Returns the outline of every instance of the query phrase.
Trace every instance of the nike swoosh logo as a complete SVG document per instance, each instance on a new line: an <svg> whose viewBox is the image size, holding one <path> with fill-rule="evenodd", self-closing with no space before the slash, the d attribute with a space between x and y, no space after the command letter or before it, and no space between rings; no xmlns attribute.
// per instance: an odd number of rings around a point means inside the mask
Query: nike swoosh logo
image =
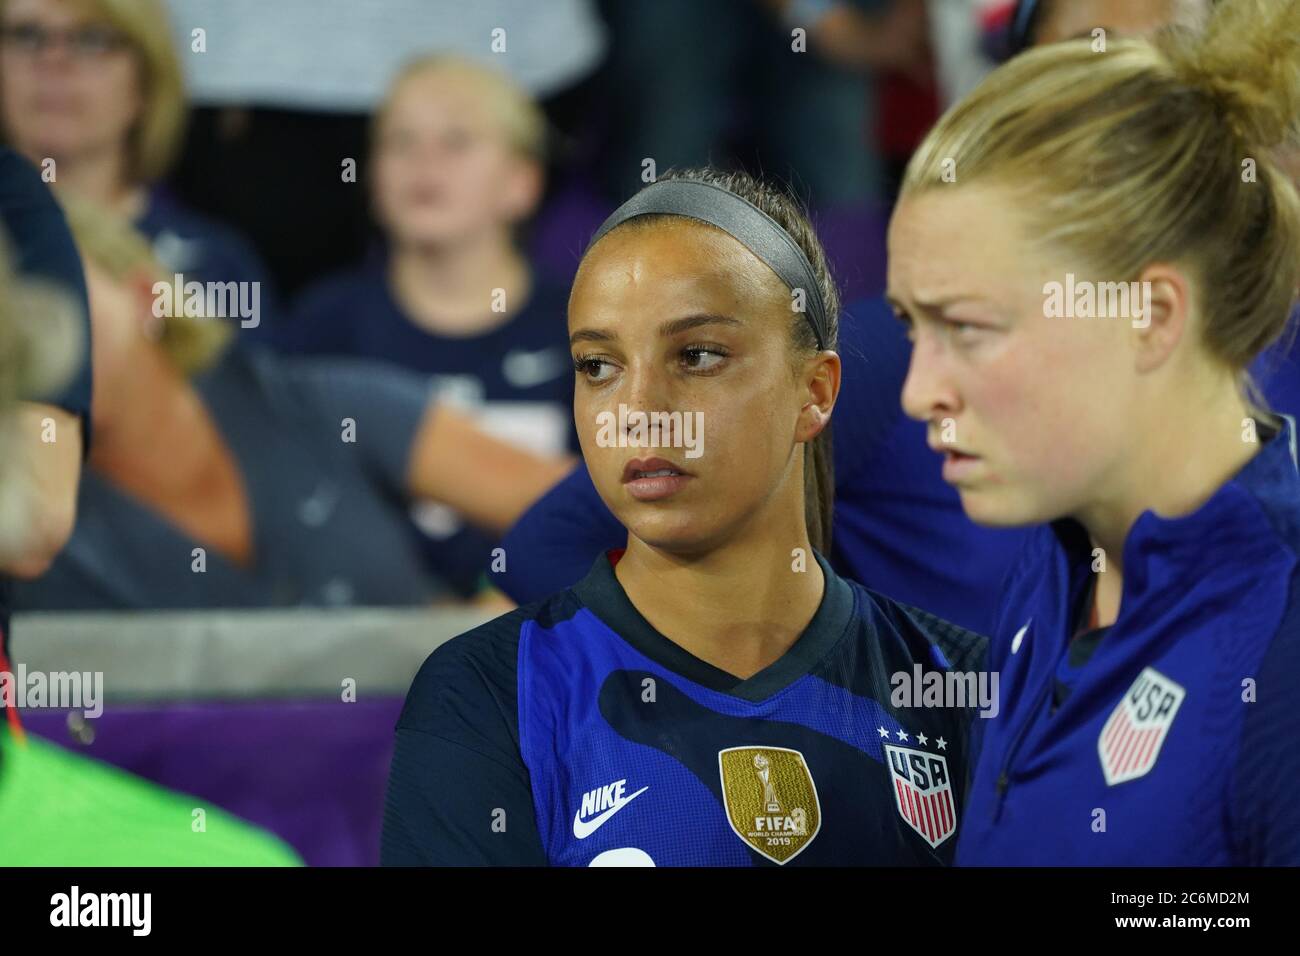
<svg viewBox="0 0 1300 956"><path fill-rule="evenodd" d="M564 373L568 364L566 360L567 356L558 349L545 349L534 352L515 350L506 354L503 363L503 373L508 382L516 388L532 387L557 378Z"/></svg>
<svg viewBox="0 0 1300 956"><path fill-rule="evenodd" d="M300 501L298 508L298 515L301 522L309 527L321 527L333 512L340 496L338 489L331 482L325 481L319 484L311 496Z"/></svg>
<svg viewBox="0 0 1300 956"><path fill-rule="evenodd" d="M579 840L587 838L616 813L625 807L634 799L647 790L647 786L629 795L621 802L610 807L599 815L586 822L581 819L581 811L575 814L573 826L574 836Z"/></svg>
<svg viewBox="0 0 1300 956"><path fill-rule="evenodd" d="M201 259L203 243L199 240L188 240L167 229L154 240L153 249L155 256L171 270L182 272L195 266Z"/></svg>
<svg viewBox="0 0 1300 956"><path fill-rule="evenodd" d="M1027 622L1016 634L1013 639L1011 646L1011 652L1013 655L1018 652L1031 622Z"/></svg>

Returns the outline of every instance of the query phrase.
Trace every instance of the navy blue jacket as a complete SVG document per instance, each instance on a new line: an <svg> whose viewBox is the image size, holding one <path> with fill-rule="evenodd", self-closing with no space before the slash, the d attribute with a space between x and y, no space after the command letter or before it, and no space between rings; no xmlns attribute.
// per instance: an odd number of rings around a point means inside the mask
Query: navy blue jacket
<svg viewBox="0 0 1300 956"><path fill-rule="evenodd" d="M995 718L973 721L977 767L958 848L958 865L1300 865L1300 712L1294 697L1300 678L1300 477L1297 471L1294 422L1286 422L1239 473L1194 513L1172 520L1144 511L1126 538L1123 559L1124 588L1119 616L1087 661L1078 667L1067 651L1092 585L1092 547L1079 524L1063 520L1037 532L1009 580L990 648L990 667L1000 675L1001 709ZM1070 691L1053 713L1058 683Z"/></svg>

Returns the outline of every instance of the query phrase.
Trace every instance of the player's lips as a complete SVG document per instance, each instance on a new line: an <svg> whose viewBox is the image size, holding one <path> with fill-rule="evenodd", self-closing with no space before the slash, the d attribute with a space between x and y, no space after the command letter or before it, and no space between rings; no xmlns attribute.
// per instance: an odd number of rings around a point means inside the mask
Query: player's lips
<svg viewBox="0 0 1300 956"><path fill-rule="evenodd" d="M955 484L970 478L977 470L982 460L979 457L946 444L936 444L932 442L928 444L931 450L944 456L942 471L942 477L947 483Z"/></svg>
<svg viewBox="0 0 1300 956"><path fill-rule="evenodd" d="M682 468L663 458L654 457L646 459L632 459L626 463L622 477L622 481L632 496L640 501L654 501L666 498L674 494L694 477Z"/></svg>

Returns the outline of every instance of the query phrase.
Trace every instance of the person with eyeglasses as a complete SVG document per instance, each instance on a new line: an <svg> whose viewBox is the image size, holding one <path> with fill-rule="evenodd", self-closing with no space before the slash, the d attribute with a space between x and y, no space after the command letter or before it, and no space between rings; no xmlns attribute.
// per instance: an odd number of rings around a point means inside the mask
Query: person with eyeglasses
<svg viewBox="0 0 1300 956"><path fill-rule="evenodd" d="M56 193L74 193L111 208L128 218L152 242L156 256L171 275L181 274L184 281L257 283L256 315L241 318L241 337L261 338L278 306L267 270L251 244L234 229L191 210L158 185L172 165L181 143L187 107L181 65L163 0L0 0L0 131L7 143L38 166Z"/></svg>

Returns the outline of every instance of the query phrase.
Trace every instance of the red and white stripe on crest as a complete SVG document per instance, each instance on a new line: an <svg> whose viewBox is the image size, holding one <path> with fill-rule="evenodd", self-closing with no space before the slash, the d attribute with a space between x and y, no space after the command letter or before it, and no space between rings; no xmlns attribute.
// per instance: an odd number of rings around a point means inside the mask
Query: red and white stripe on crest
<svg viewBox="0 0 1300 956"><path fill-rule="evenodd" d="M943 755L885 743L886 760L895 788L894 794L900 815L932 848L936 848L956 831L957 818L952 788L948 776L947 760Z"/></svg>
<svg viewBox="0 0 1300 956"><path fill-rule="evenodd" d="M934 846L953 832L956 821L950 790L946 789L936 793L922 795L915 787L895 778L899 808L904 818Z"/></svg>
<svg viewBox="0 0 1300 956"><path fill-rule="evenodd" d="M1099 735L1098 750L1107 785L1113 785L1143 776L1152 769L1185 693L1185 688L1149 667L1144 669L1109 716Z"/></svg>

